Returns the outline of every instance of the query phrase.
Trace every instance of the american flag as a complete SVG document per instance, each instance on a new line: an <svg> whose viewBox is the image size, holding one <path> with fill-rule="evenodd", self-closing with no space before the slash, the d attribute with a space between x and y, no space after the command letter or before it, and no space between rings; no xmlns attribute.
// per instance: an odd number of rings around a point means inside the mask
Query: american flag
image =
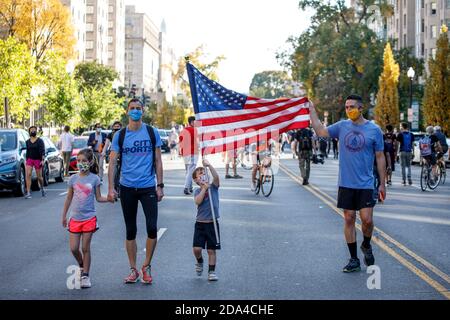
<svg viewBox="0 0 450 320"><path fill-rule="evenodd" d="M227 89L218 83L208 78L188 62L187 70L196 120L195 126L199 135L202 155L236 149L258 141L278 140L280 134L289 130L300 129L309 126L309 114L308 101L306 97L272 99L263 99L252 97Z"/></svg>

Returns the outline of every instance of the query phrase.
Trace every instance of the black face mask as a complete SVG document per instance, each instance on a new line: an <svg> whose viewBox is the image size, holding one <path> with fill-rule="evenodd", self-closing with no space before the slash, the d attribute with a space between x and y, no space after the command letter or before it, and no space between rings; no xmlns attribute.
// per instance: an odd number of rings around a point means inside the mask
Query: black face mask
<svg viewBox="0 0 450 320"><path fill-rule="evenodd" d="M114 132L116 132L120 130L120 128L118 129L113 129Z"/></svg>
<svg viewBox="0 0 450 320"><path fill-rule="evenodd" d="M34 137L38 134L35 132L31 132L30 135L32 137Z"/></svg>

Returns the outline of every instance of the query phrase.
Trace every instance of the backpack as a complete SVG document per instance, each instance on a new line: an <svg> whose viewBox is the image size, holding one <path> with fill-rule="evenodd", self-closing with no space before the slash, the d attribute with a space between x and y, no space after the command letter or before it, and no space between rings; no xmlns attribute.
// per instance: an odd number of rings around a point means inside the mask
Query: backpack
<svg viewBox="0 0 450 320"><path fill-rule="evenodd" d="M412 140L411 135L413 135L409 132L402 132L403 139L403 143L400 151L405 152L412 152Z"/></svg>
<svg viewBox="0 0 450 320"><path fill-rule="evenodd" d="M155 134L152 126L145 124L144 125L146 126L148 134L150 138L152 146L152 163L151 174L153 175L155 171L155 159L156 139ZM120 173L121 167L121 161L122 157L123 145L125 139L126 131L126 127L125 127L120 130L119 135L119 140L118 142L120 151L119 152L120 158L119 156L118 166L118 170Z"/></svg>
<svg viewBox="0 0 450 320"><path fill-rule="evenodd" d="M422 157L431 155L432 154L431 145L431 140L430 136L427 135L423 137L419 142L420 153Z"/></svg>
<svg viewBox="0 0 450 320"><path fill-rule="evenodd" d="M306 150L311 150L312 148L312 140L310 136L308 135L308 131L302 131L301 130L299 140L298 138L299 143L298 147L299 151Z"/></svg>

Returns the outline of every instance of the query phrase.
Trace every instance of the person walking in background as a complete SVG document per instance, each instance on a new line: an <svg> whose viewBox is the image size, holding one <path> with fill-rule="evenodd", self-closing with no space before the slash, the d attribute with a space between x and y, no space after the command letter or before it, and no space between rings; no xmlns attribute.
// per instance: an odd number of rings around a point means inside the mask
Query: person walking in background
<svg viewBox="0 0 450 320"><path fill-rule="evenodd" d="M44 189L44 183L42 171L44 162L45 154L45 146L44 142L41 138L37 137L37 127L32 125L29 129L30 138L26 142L26 182L27 194L25 195L25 199L31 199L31 181L33 167L35 169L38 180L38 183L41 189L42 197L46 197L46 192Z"/></svg>
<svg viewBox="0 0 450 320"><path fill-rule="evenodd" d="M175 127L173 127L170 132L168 141L170 150L171 158L171 160L176 160L177 158L178 150L179 136L177 131Z"/></svg>
<svg viewBox="0 0 450 320"><path fill-rule="evenodd" d="M386 132L383 137L384 141L384 144L386 159L389 159L389 161L386 161L388 170L386 175L387 183L388 185L392 185L392 174L395 170L395 165L397 150L396 136L393 131L393 126L391 125L387 125L386 128Z"/></svg>
<svg viewBox="0 0 450 320"><path fill-rule="evenodd" d="M338 159L339 152L338 151L338 141L340 141L336 138L332 138L332 143L334 159Z"/></svg>
<svg viewBox="0 0 450 320"><path fill-rule="evenodd" d="M402 183L405 187L406 183L406 178L407 176L409 185L412 185L411 168L411 161L413 154L414 150L413 145L414 139L414 135L409 131L409 127L408 123L401 123L401 132L397 135L396 139L397 147L400 152L400 163L402 171Z"/></svg>
<svg viewBox="0 0 450 320"><path fill-rule="evenodd" d="M179 138L180 144L180 153L183 158L185 164L186 172L184 191L184 195L190 195L193 191L192 174L196 167L198 160L198 152L197 131L195 127L194 128L195 117L191 115L188 119L189 125L182 131Z"/></svg>
<svg viewBox="0 0 450 320"><path fill-rule="evenodd" d="M103 148L102 155L104 159L108 159L106 158L110 156L109 155L110 151L114 135L122 128L122 123L119 121L115 121L112 126L112 131L106 136L106 140L105 144Z"/></svg>
<svg viewBox="0 0 450 320"><path fill-rule="evenodd" d="M66 177L69 176L70 159L72 154L73 144L74 140L74 136L70 133L70 128L67 124L64 128L64 132L62 133L58 142L64 162L64 173Z"/></svg>
<svg viewBox="0 0 450 320"><path fill-rule="evenodd" d="M308 128L303 128L303 129L296 131L294 146L293 152L296 152L299 160L299 166L301 174L303 181L303 185L309 185L310 170L310 166L313 148L312 144L312 140L313 132Z"/></svg>
<svg viewBox="0 0 450 320"><path fill-rule="evenodd" d="M94 152L94 155L98 164L99 168L99 176L102 183L103 181L103 164L104 158L102 154L104 146L106 142L106 134L102 132L102 127L100 123L95 124L95 132L90 134L88 141L88 146L92 148Z"/></svg>

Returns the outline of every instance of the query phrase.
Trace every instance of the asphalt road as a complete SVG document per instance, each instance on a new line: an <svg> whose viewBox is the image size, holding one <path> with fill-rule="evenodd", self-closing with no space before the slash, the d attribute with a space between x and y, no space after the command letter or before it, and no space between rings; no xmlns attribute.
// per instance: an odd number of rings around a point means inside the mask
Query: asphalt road
<svg viewBox="0 0 450 320"><path fill-rule="evenodd" d="M195 208L192 196L183 196L184 169L180 161L171 161L165 156L165 197L159 208L160 237L152 265L154 282L150 287L140 284L126 285L121 282L129 271L124 245L125 231L120 204L96 204L100 229L93 237L91 277L93 288L82 290L67 289L67 267L75 263L68 246L68 232L61 227L60 220L66 189L65 183L52 183L48 189L48 197L42 199L36 191L32 200L17 198L5 193L0 195L0 299L257 299L449 299L450 283L445 280L450 271L449 257L450 221L450 189L447 185L429 193L423 193L415 188L399 186L399 178L389 190L387 203L377 207L375 222L382 232L410 251L416 258L410 256L380 235L379 244L374 244L374 252L381 274L381 289L368 290L366 267L359 273L345 274L341 271L348 259L348 252L343 235L342 218L331 204L336 193L337 162L329 161L324 165L314 165L311 181L314 186L306 188L299 185L297 160L282 159L282 168L275 177L275 190L268 199L250 192L250 172L241 169L242 180L225 180L222 164L218 158L211 160L218 165L221 178L220 198L222 250L218 254L217 272L220 281L211 283L195 274L192 244ZM143 246L146 238L143 213L139 208L138 221L138 265L142 264L145 254ZM416 260L422 258L426 266ZM106 184L101 190L106 194Z"/></svg>

